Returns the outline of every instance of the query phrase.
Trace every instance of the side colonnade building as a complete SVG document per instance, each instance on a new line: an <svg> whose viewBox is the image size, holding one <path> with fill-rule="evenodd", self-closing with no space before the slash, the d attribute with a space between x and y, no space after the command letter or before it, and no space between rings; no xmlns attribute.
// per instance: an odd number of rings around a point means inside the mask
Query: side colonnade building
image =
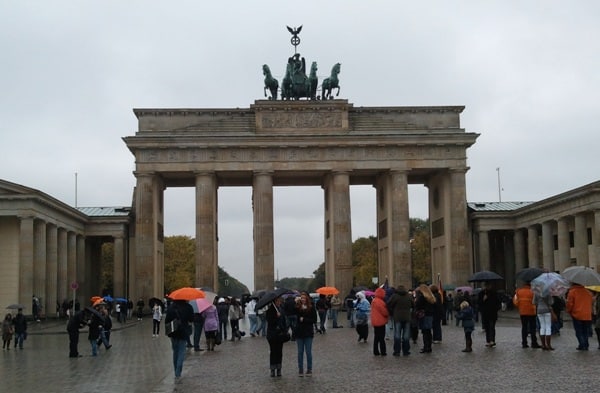
<svg viewBox="0 0 600 393"><path fill-rule="evenodd" d="M515 281L515 274L527 267L538 267L553 271L560 272L570 266L586 266L596 269L600 268L600 180L537 202L502 202L468 203L470 232L472 237L474 270L492 270L506 278L506 289L511 291L520 284Z"/></svg>
<svg viewBox="0 0 600 393"><path fill-rule="evenodd" d="M88 305L89 297L99 295L102 289L100 282L102 244L108 242L114 243L113 285L117 296L123 296L127 293L126 284L126 271L128 263L130 207L74 208L40 191L0 179L0 304L5 307L11 304L23 304L25 314L31 314L33 296L37 297L40 301L42 315L52 316L56 314L57 305L75 299L84 307Z"/></svg>

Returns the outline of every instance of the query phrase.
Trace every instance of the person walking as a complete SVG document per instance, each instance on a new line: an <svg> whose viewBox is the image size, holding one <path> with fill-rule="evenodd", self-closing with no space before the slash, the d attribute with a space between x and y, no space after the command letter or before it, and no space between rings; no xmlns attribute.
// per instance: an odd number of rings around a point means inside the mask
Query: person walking
<svg viewBox="0 0 600 393"><path fill-rule="evenodd" d="M539 325L539 332L542 350L555 350L551 345L552 323L551 313L553 301L552 295L542 296L536 292L534 292L533 302L536 307L537 317Z"/></svg>
<svg viewBox="0 0 600 393"><path fill-rule="evenodd" d="M162 310L161 306L157 303L156 303L153 308L152 319L153 317L153 337L158 337L159 335L160 327L160 323L162 319Z"/></svg>
<svg viewBox="0 0 600 393"><path fill-rule="evenodd" d="M180 322L180 328L173 333L170 337L171 343L173 367L174 368L175 382L179 383L181 377L186 350L187 342L191 333L191 324L194 312L192 307L186 300L174 300L166 311L165 322L167 325L177 318Z"/></svg>
<svg viewBox="0 0 600 393"><path fill-rule="evenodd" d="M27 322L25 317L23 314L23 309L19 307L17 314L12 320L14 330L15 338L14 348L20 347L18 348L23 350L23 343L26 338L27 332Z"/></svg>
<svg viewBox="0 0 600 393"><path fill-rule="evenodd" d="M374 330L373 353L376 356L386 356L387 352L385 340L386 328L389 317L388 309L384 299L386 294L384 288L377 288L375 291L375 296L371 304L371 323Z"/></svg>
<svg viewBox="0 0 600 393"><path fill-rule="evenodd" d="M231 329L231 341L234 341L236 337L240 341L242 336L239 327L239 321L243 316L242 309L241 311L241 306L237 299L232 298L231 303L229 307L229 313L228 317L229 317Z"/></svg>
<svg viewBox="0 0 600 393"><path fill-rule="evenodd" d="M313 327L317 320L317 313L312 301L308 293L302 292L296 304L295 310L297 319L297 322L295 334L298 354L298 364L299 376L302 377L305 375L308 377L312 376L313 365L312 352L312 346L314 335ZM306 374L304 374L304 355L306 352Z"/></svg>
<svg viewBox="0 0 600 393"><path fill-rule="evenodd" d="M316 306L319 318L319 327L318 332L325 335L326 329L326 321L327 313L330 308L330 304L325 295L320 294L318 299L316 303Z"/></svg>
<svg viewBox="0 0 600 393"><path fill-rule="evenodd" d="M456 314L456 318L462 322L463 329L465 336L465 348L461 351L468 353L472 352L472 332L474 331L475 327L473 310L468 301L463 300L459 306L460 311Z"/></svg>
<svg viewBox="0 0 600 393"><path fill-rule="evenodd" d="M432 325L432 336L434 344L438 344L442 342L442 324L445 319L445 313L442 294L441 295L440 290L437 285L433 284L429 286L432 293L435 298L435 309L433 314Z"/></svg>
<svg viewBox="0 0 600 393"><path fill-rule="evenodd" d="M271 377L282 377L282 368L283 346L284 342L281 338L281 330L285 331L286 327L285 315L283 309L283 301L281 295L272 302L266 312L267 330L267 340L269 344L270 352L269 360L270 372Z"/></svg>
<svg viewBox="0 0 600 393"><path fill-rule="evenodd" d="M112 322L109 311L105 306L100 311L102 317L102 321L100 327L99 337L97 342L98 348L102 343L107 350L111 348L113 344L110 344L110 337L112 326Z"/></svg>
<svg viewBox="0 0 600 393"><path fill-rule="evenodd" d="M498 312L501 308L501 301L491 283L486 282L483 290L479 293L478 298L479 311L480 311L482 319L482 326L485 331L486 337L486 347L492 348L496 346L495 338L496 334L496 324L498 317Z"/></svg>
<svg viewBox="0 0 600 393"><path fill-rule="evenodd" d="M400 352L404 356L410 355L410 337L411 331L410 327L411 321L411 313L413 306L413 299L404 286L401 285L397 287L395 292L388 302L388 307L391 311L391 318L393 322L393 356L400 356Z"/></svg>
<svg viewBox="0 0 600 393"><path fill-rule="evenodd" d="M423 347L420 351L420 353L432 353L432 336L433 316L436 310L435 305L436 299L427 285L421 284L417 289L417 295L415 303L415 309L417 310L418 326L421 331L423 339Z"/></svg>
<svg viewBox="0 0 600 393"><path fill-rule="evenodd" d="M536 324L536 310L533 301L533 293L529 282L526 282L524 286L516 290L513 299L513 303L518 309L521 321L521 328L522 348L529 348L527 340L528 334L531 338L531 348L541 348L537 341L536 334L537 327Z"/></svg>
<svg viewBox="0 0 600 393"><path fill-rule="evenodd" d="M12 321L12 314L8 312L2 323L2 328L1 328L3 344L3 350L10 350L10 343L12 339L14 333L14 329Z"/></svg>
<svg viewBox="0 0 600 393"><path fill-rule="evenodd" d="M566 311L571 315L576 337L578 341L578 347L575 349L585 351L589 350L589 333L591 332L592 308L593 298L589 290L579 284L573 283L568 292L567 297Z"/></svg>
<svg viewBox="0 0 600 393"><path fill-rule="evenodd" d="M142 320L143 314L143 309L145 305L144 300L141 298L139 298L136 304L137 310L137 320L140 321Z"/></svg>

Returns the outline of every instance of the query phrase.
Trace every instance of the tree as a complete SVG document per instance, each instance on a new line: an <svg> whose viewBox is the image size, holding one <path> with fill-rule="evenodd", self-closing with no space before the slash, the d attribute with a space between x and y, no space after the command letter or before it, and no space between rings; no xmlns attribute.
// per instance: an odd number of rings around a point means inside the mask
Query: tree
<svg viewBox="0 0 600 393"><path fill-rule="evenodd" d="M377 240L373 235L367 238L359 238L352 243L352 264L354 269L353 276L353 286L363 285L364 286L372 286L372 278L377 276L377 263L378 259Z"/></svg>
<svg viewBox="0 0 600 393"><path fill-rule="evenodd" d="M411 242L411 253L412 265L413 285L415 286L420 283L426 283L431 282L432 275L431 268L430 239L429 230L425 231L421 231L415 232Z"/></svg>
<svg viewBox="0 0 600 393"><path fill-rule="evenodd" d="M164 256L165 262L164 277L165 289L167 293L175 289L183 287L194 287L195 275L195 240L188 236L170 236L164 238Z"/></svg>

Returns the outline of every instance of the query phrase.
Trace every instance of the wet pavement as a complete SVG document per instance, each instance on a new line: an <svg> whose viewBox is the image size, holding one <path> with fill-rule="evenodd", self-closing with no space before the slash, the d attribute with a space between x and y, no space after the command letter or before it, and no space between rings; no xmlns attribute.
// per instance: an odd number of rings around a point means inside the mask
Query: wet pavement
<svg viewBox="0 0 600 393"><path fill-rule="evenodd" d="M553 337L552 344L556 350L522 349L520 343L520 323L515 312L502 312L497 327L497 347L485 348L485 337L479 326L474 335L473 353L464 353L464 332L452 322L443 327L443 343L434 345L432 354L419 354L419 342L411 348L411 355L406 357L392 357L392 340L388 340L388 356L378 358L372 354L372 329L367 344L358 343L354 329L348 328L343 313L340 321L346 328L328 330L325 335L316 335L313 346L313 377L298 378L295 342L284 344L283 377L271 379L268 368L268 344L264 338L246 336L240 341L226 341L213 352L187 352L181 382L175 384L169 340L162 331L160 337L153 338L150 318L121 325L117 323L111 337L111 350L101 349L98 357L92 357L86 331L81 333L79 347L82 357L74 359L68 358L68 338L65 321L46 321L30 324L30 333L23 350L11 348L0 355L0 385L5 392L157 392L297 392L420 392L424 389L447 392L561 392L594 391L599 388L598 367L600 352L596 338L590 338L590 351L575 351L577 344L570 322L566 323L560 336ZM247 324L241 323L241 329L248 331Z"/></svg>

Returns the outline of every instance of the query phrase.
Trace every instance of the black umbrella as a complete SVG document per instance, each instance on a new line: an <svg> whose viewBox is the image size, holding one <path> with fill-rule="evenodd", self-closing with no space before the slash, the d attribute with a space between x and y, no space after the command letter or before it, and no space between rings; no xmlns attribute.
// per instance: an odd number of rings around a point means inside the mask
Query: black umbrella
<svg viewBox="0 0 600 393"><path fill-rule="evenodd" d="M516 279L519 280L526 282L529 282L541 275L544 271L543 269L536 267L529 267L531 268L526 268L522 270L516 275Z"/></svg>
<svg viewBox="0 0 600 393"><path fill-rule="evenodd" d="M472 277L467 281L471 282L483 282L490 281L503 280L503 277L494 272L484 270L479 272L474 273Z"/></svg>
<svg viewBox="0 0 600 393"><path fill-rule="evenodd" d="M157 304L162 308L164 309L164 305L163 301L155 297L153 297L149 299L148 304L149 302L149 307L152 308Z"/></svg>
<svg viewBox="0 0 600 393"><path fill-rule="evenodd" d="M98 311L94 308L89 306L84 309L93 315L98 316L96 317L102 318L102 316L99 311Z"/></svg>
<svg viewBox="0 0 600 393"><path fill-rule="evenodd" d="M272 291L267 292L259 298L256 305L256 309L260 309L263 308L272 302L279 297L287 293L293 293L293 292L287 289L283 288L279 288Z"/></svg>

